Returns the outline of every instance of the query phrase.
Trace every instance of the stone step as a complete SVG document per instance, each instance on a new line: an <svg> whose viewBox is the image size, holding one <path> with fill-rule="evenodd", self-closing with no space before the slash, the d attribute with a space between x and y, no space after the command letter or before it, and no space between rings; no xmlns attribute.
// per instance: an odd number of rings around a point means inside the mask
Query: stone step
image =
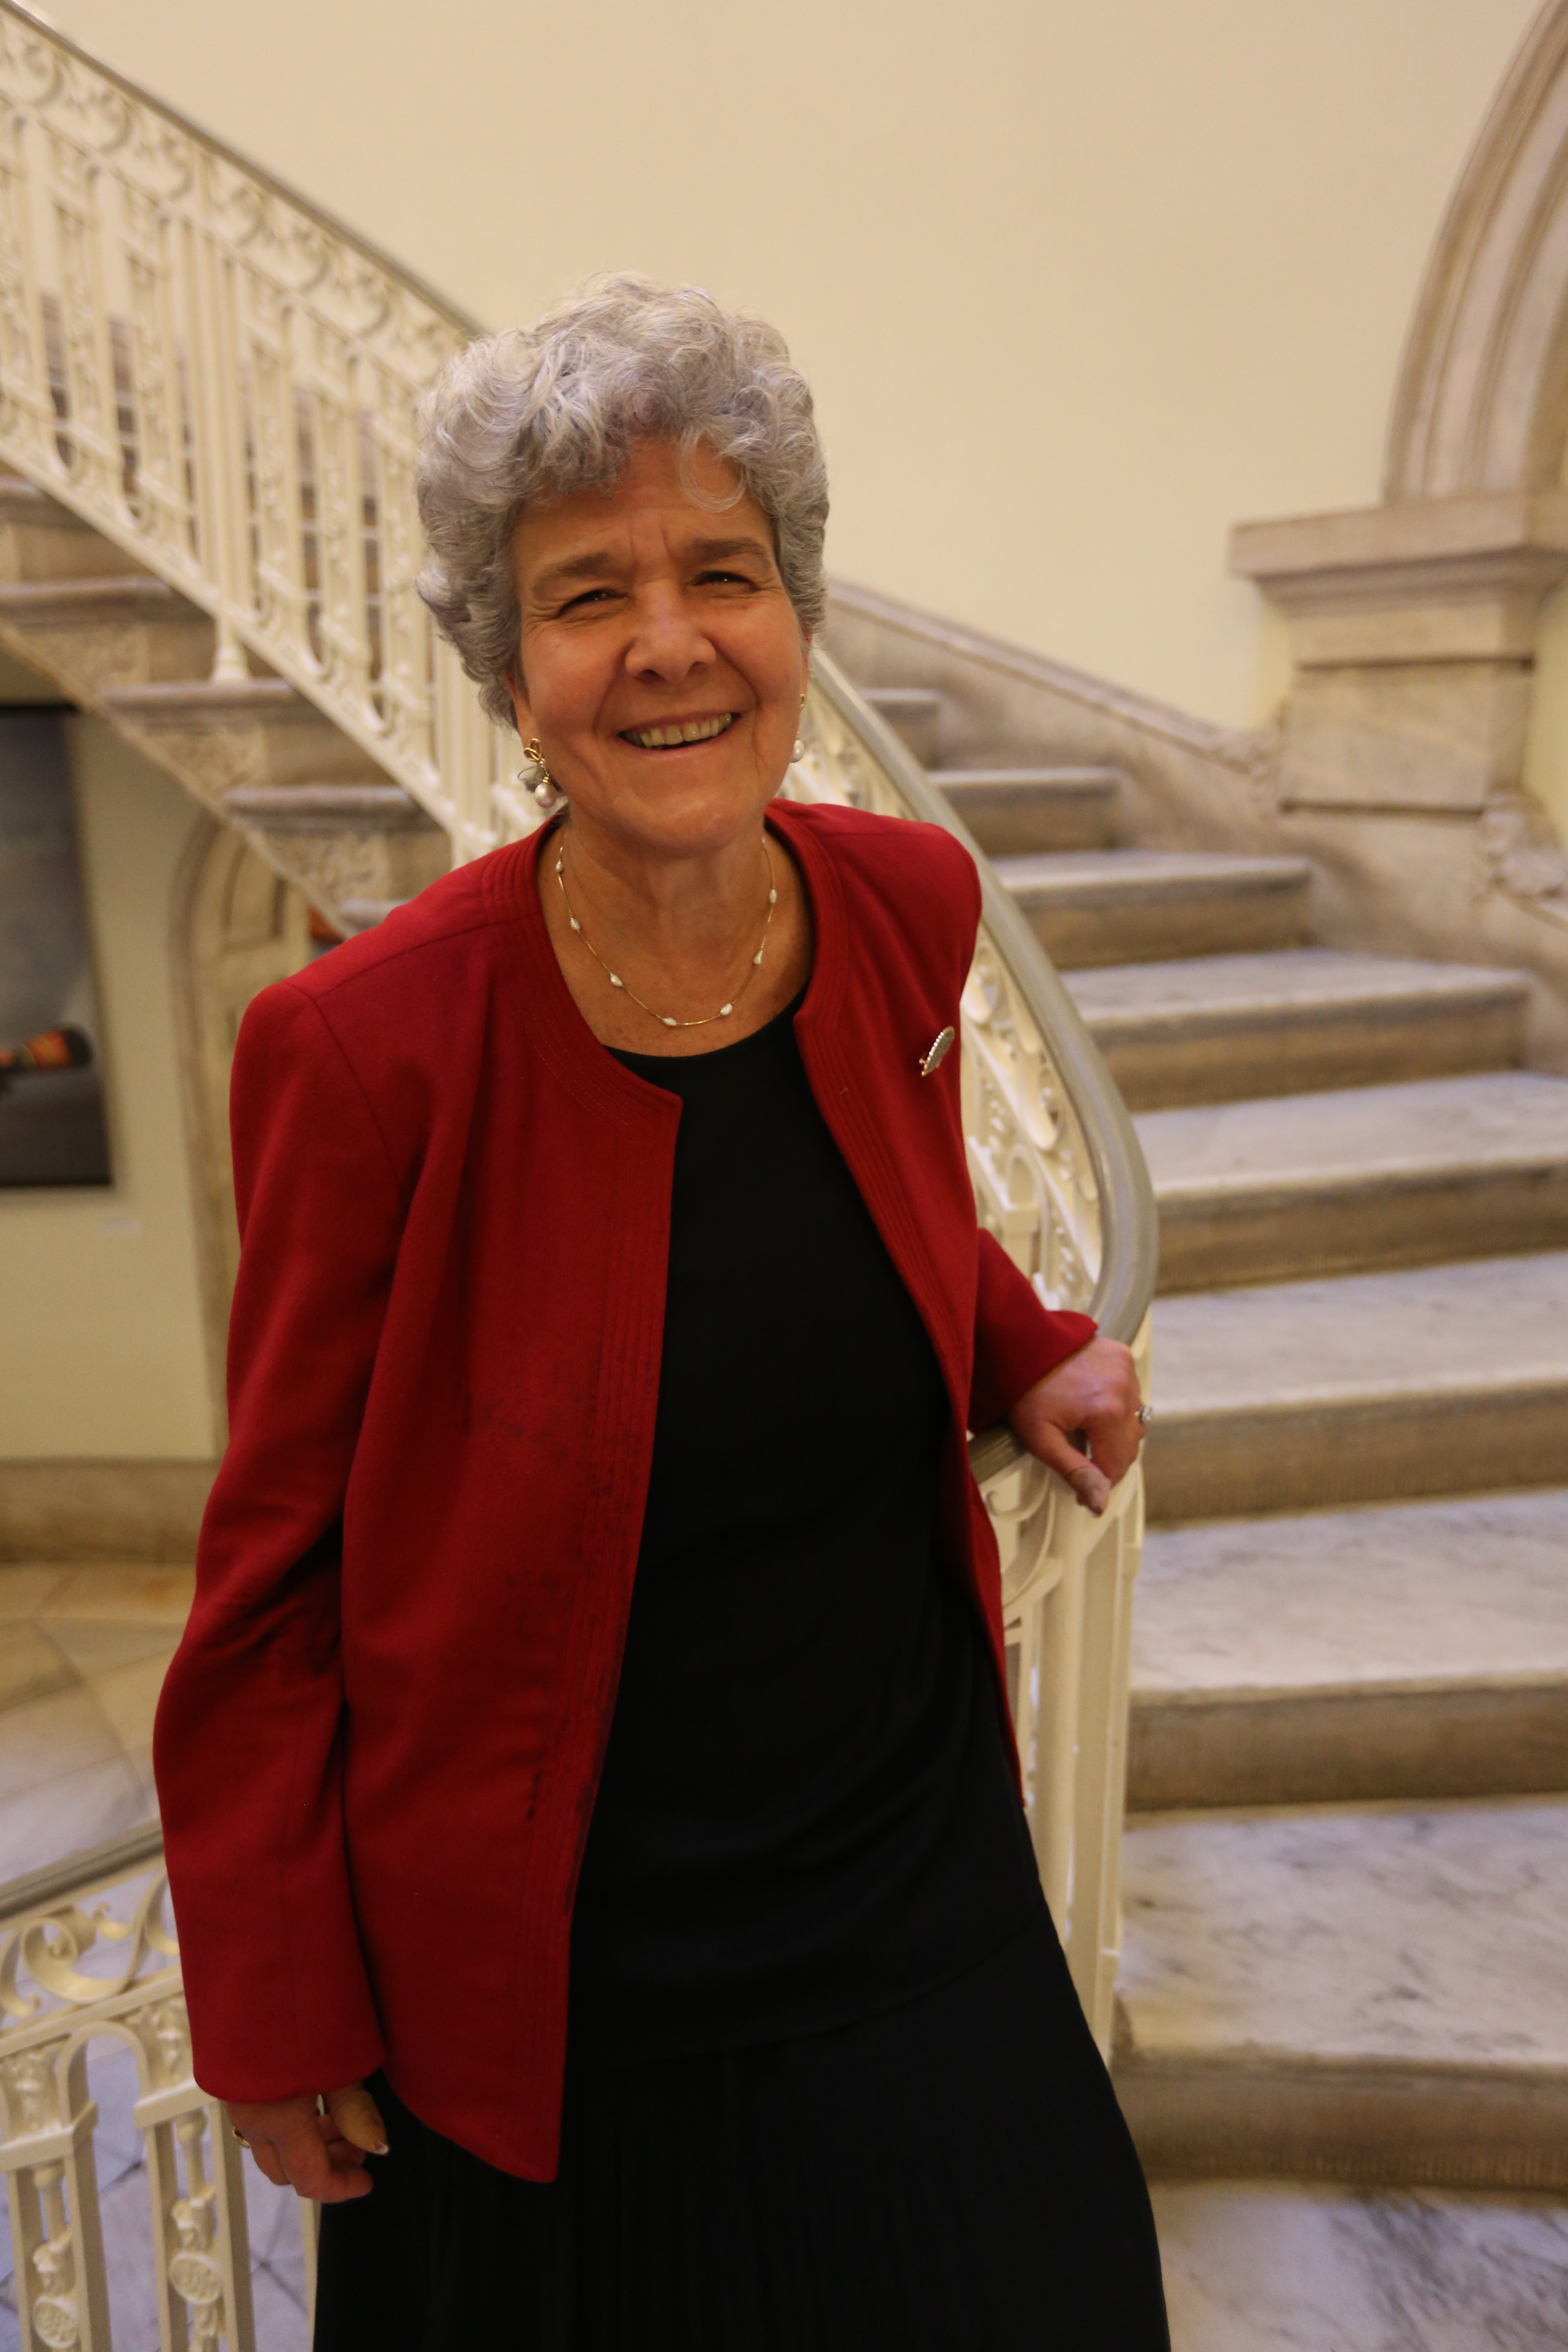
<svg viewBox="0 0 1568 2352"><path fill-rule="evenodd" d="M216 636L211 618L162 582L142 572L0 581L0 626L12 648L30 665L78 689L133 682L200 680L210 672Z"/></svg>
<svg viewBox="0 0 1568 2352"><path fill-rule="evenodd" d="M990 857L1107 847L1114 841L1117 801L1122 781L1119 771L1103 767L1022 767L973 770L935 769L930 777Z"/></svg>
<svg viewBox="0 0 1568 2352"><path fill-rule="evenodd" d="M939 763L943 697L934 690L902 688L862 688L862 698L901 740L920 764L931 769Z"/></svg>
<svg viewBox="0 0 1568 2352"><path fill-rule="evenodd" d="M153 576L130 554L99 534L93 526L20 477L0 477L0 579L16 582L125 575L144 579Z"/></svg>
<svg viewBox="0 0 1568 2352"><path fill-rule="evenodd" d="M385 782L237 786L223 794L224 809L237 820L272 833L335 831L345 827L374 826L377 830L411 828L440 830L426 810L398 784Z"/></svg>
<svg viewBox="0 0 1568 2352"><path fill-rule="evenodd" d="M97 700L114 723L215 812L244 822L270 860L339 929L365 928L364 908L402 903L437 878L449 865L448 839L439 826L423 822L402 793L387 803L388 779L374 760L287 681L274 677L117 686L100 689Z"/></svg>
<svg viewBox="0 0 1568 2352"><path fill-rule="evenodd" d="M1568 1488L1149 1530L1133 1612L1128 1805L1135 1811L1568 1790Z"/></svg>
<svg viewBox="0 0 1568 2352"><path fill-rule="evenodd" d="M198 679L181 684L131 684L106 688L98 698L126 732L158 739L160 758L177 770L189 763L193 787L206 798L216 783L218 794L248 783L279 786L321 782L384 783L384 771L291 684L279 677L251 677L232 681Z"/></svg>
<svg viewBox="0 0 1568 2352"><path fill-rule="evenodd" d="M1152 1373L1156 1415L1145 1450L1150 1514L1165 1522L1568 1482L1568 1254L1560 1252L1157 1300L1153 1319Z"/></svg>
<svg viewBox="0 0 1568 2352"><path fill-rule="evenodd" d="M1283 2176L1480 2188L1568 2188L1568 1801L1542 1798L1476 1803L1287 1809L1132 1819L1124 1843L1121 2011L1113 2066L1119 2099L1152 2175Z"/></svg>
<svg viewBox="0 0 1568 2352"><path fill-rule="evenodd" d="M1108 967L1071 973L1067 983L1131 1108L1150 1109L1458 1074L1514 1065L1523 1059L1528 983L1521 973L1305 947L1258 955L1230 954Z"/></svg>
<svg viewBox="0 0 1568 2352"><path fill-rule="evenodd" d="M1292 858L1110 848L1045 856L1007 856L994 861L996 872L1018 902L1047 952L1063 970L1299 945L1306 938L1310 869L1305 861Z"/></svg>
<svg viewBox="0 0 1568 2352"><path fill-rule="evenodd" d="M1161 1218L1160 1287L1166 1294L1437 1262L1484 1251L1500 1255L1568 1245L1568 1079L1526 1069L1141 1114L1135 1122L1152 1179Z"/></svg>
<svg viewBox="0 0 1568 2352"><path fill-rule="evenodd" d="M1568 2338L1568 2201L1546 2196L1373 2191L1327 2184L1162 2181L1152 2189L1174 2352L1558 2352Z"/></svg>

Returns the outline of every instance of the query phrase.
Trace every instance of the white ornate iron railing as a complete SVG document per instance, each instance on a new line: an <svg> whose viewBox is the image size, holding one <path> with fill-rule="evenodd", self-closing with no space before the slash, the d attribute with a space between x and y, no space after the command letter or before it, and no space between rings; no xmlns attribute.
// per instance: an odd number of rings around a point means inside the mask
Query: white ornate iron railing
<svg viewBox="0 0 1568 2352"><path fill-rule="evenodd" d="M447 830L458 863L530 829L538 813L510 779L511 758L414 595L419 535L411 487L416 405L432 373L476 328L394 264L5 0L0 3L0 457L208 612L217 624L215 677L240 677L256 656L323 710ZM155 1834L0 1895L0 2168L7 2175L24 2347L107 2352L109 2324L84 2051L106 2033L136 2053L162 2343L252 2352L245 2208L234 2146L192 2078L176 1950L162 1910ZM977 1435L970 1451L1001 1540L1012 1689L1036 1852L1077 1985L1102 2048L1109 2044L1116 1970L1131 1591L1142 1536L1142 1480L1134 1472L1096 1521L1002 1430ZM977 852L985 903L963 1014L964 1115L979 1213L1052 1305L1083 1306L1145 1358L1156 1249L1153 1203L1135 1138L1102 1062L1026 924ZM975 846L903 748L826 659L818 659L790 792L939 823Z"/></svg>
<svg viewBox="0 0 1568 2352"><path fill-rule="evenodd" d="M1084 1308L1135 1349L1148 1391L1148 1318L1157 1261L1157 1221L1146 1171L1124 1108L1079 1016L1027 925L962 824L903 746L828 661L816 660L803 748L785 788L793 797L841 799L879 813L939 824L965 842L982 872L984 913L963 1007L961 1045L965 1133L979 1214L1051 1307ZM1124 1790L1131 1591L1143 1534L1142 1469L1122 1480L1099 1520L1002 1428L973 1437L970 1454L1001 1542L1012 1697L1031 1828L1044 1885L1083 2005L1103 2049L1109 2047L1120 1941L1120 1844Z"/></svg>
<svg viewBox="0 0 1568 2352"><path fill-rule="evenodd" d="M498 737L483 719L453 657L437 646L414 586L421 542L412 478L417 398L441 363L477 327L362 242L5 0L0 20L0 457L140 559L217 622L216 677L244 677L247 648L315 702L439 821L463 857L494 845Z"/></svg>
<svg viewBox="0 0 1568 2352"><path fill-rule="evenodd" d="M111 2352L111 2292L100 2218L96 2144L100 2116L87 2076L89 2049L116 2043L132 2055L137 2087L131 2117L143 2142L149 2210L134 2281L156 2309L163 2352L197 2347L251 2352L255 2340L243 2160L219 2105L195 2084L177 1951L166 1916L161 1838L154 1829L78 1861L74 1872L51 1872L6 1890L0 1925L0 2157L8 2200L22 2352ZM315 2212L300 2207L304 2280L314 2279Z"/></svg>

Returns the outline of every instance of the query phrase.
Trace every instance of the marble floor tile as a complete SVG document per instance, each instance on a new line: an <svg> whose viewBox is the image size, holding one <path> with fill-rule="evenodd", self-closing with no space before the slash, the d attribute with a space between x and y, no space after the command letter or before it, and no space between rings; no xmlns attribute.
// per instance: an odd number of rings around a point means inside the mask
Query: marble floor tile
<svg viewBox="0 0 1568 2352"><path fill-rule="evenodd" d="M40 1616L53 1592L64 1583L67 1571L52 1564L20 1564L0 1563L0 1624Z"/></svg>
<svg viewBox="0 0 1568 2352"><path fill-rule="evenodd" d="M1133 1819L1124 1842L1124 1957L1120 1981L1137 2047L1146 2050L1215 2051L1245 2045L1312 2055L1394 2057L1450 2063L1568 2068L1568 1800L1545 1799L1418 1805L1348 1805Z"/></svg>
<svg viewBox="0 0 1568 2352"><path fill-rule="evenodd" d="M1174 2352L1562 2352L1568 2340L1568 2207L1553 2200L1429 2194L1390 2196L1289 2184L1156 2183L1152 2193L1165 2274Z"/></svg>
<svg viewBox="0 0 1568 2352"><path fill-rule="evenodd" d="M155 1818L155 1810L129 1759L118 1751L109 1759L0 1801L0 1884L31 1873L71 1854L120 1835Z"/></svg>
<svg viewBox="0 0 1568 2352"><path fill-rule="evenodd" d="M117 1736L89 1691L79 1684L6 1710L0 1722L0 1802L113 1758L121 1751Z"/></svg>
<svg viewBox="0 0 1568 2352"><path fill-rule="evenodd" d="M21 1875L157 1816L150 1752L153 1717L162 1681L188 1613L194 1581L188 1568L98 1564L0 1567L0 1880Z"/></svg>
<svg viewBox="0 0 1568 2352"><path fill-rule="evenodd" d="M17 1622L0 1628L0 1720L5 1711L71 1688L78 1680L77 1668L49 1634L37 1622Z"/></svg>
<svg viewBox="0 0 1568 2352"><path fill-rule="evenodd" d="M133 1756L150 1747L156 1706L173 1651L173 1644L156 1654L92 1676L86 1685L123 1748Z"/></svg>
<svg viewBox="0 0 1568 2352"><path fill-rule="evenodd" d="M173 1655L181 1628L159 1620L121 1620L52 1616L46 1621L47 1637L84 1679L152 1657L166 1659Z"/></svg>
<svg viewBox="0 0 1568 2352"><path fill-rule="evenodd" d="M303 2236L300 2201L290 2190L276 2189L252 2164L247 2164L246 2185L258 2352L307 2352L308 2338Z"/></svg>
<svg viewBox="0 0 1568 2352"><path fill-rule="evenodd" d="M58 1588L50 1595L44 1613L47 1618L85 1617L128 1622L154 1622L182 1629L188 1615L195 1590L194 1571L187 1568L139 1564L93 1564L66 1569Z"/></svg>

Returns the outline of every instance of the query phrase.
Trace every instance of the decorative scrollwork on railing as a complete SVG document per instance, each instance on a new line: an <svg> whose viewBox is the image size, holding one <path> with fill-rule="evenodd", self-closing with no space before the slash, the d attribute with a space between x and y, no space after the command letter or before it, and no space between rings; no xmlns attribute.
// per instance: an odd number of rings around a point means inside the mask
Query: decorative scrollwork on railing
<svg viewBox="0 0 1568 2352"><path fill-rule="evenodd" d="M1082 1129L1025 992L983 921L962 1005L963 1118L978 1213L1051 1307L1088 1307L1100 1269L1102 1241L1098 1187ZM870 812L908 818L918 813L845 709L843 683L828 663L819 661L802 726L803 756L793 765L786 789L793 797L836 800Z"/></svg>
<svg viewBox="0 0 1568 2352"><path fill-rule="evenodd" d="M13 2019L30 2019L38 2013L47 2000L63 2008L95 2003L123 1991L137 1979L145 1960L155 1956L174 1959L178 1949L161 1919L167 1881L160 1870L140 1894L130 1919L116 1919L106 1898L89 1913L73 1902L25 1921L0 1940L0 2011ZM123 1960L114 1973L86 1973L76 1966L93 1948L118 1944L126 1947ZM20 1979L30 1976L38 1991L26 1993Z"/></svg>
<svg viewBox="0 0 1568 2352"><path fill-rule="evenodd" d="M418 399L441 363L478 330L372 249L4 0L0 3L0 455L209 613L219 625L214 677L242 678L247 646L323 709L447 829L463 856L504 837L490 795L497 768L493 747L454 707L414 584L421 543L412 485Z"/></svg>
<svg viewBox="0 0 1568 2352"><path fill-rule="evenodd" d="M148 2271L178 2342L253 2352L248 2246L238 2150L225 2127L221 2107L194 2083L189 2028L174 1940L164 1923L165 1880L160 1861L107 1874L0 1926L0 2168L7 2180L18 2302L26 2352L99 2352L110 2343L110 2312L94 2152L99 2110L89 2091L88 2049L107 2040L131 2050L138 2081L132 2120L143 2135L151 2211Z"/></svg>
<svg viewBox="0 0 1568 2352"><path fill-rule="evenodd" d="M1122 1480L1100 1520L1092 1519L1060 1479L994 1433L971 1448L1000 1550L1013 1710L1032 1833L1043 1881L1086 2010L1103 2047L1109 2040L1120 1934L1120 1841L1128 1696L1131 1588L1139 1559L1142 1520L1141 1473ZM1047 1022L1027 977L984 915L962 1003L961 1066L964 1129L978 1213L1051 1307L1089 1308L1098 1295L1107 1242L1103 1199L1088 1137L1047 1034ZM802 751L784 788L794 798L829 799L889 816L952 823L927 782L828 660L818 657L802 727ZM1146 1379L1147 1330L1136 1338Z"/></svg>

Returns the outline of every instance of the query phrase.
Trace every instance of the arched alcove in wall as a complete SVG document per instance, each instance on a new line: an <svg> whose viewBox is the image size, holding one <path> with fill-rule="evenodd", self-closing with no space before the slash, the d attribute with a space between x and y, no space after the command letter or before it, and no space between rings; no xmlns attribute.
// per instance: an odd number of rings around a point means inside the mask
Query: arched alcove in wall
<svg viewBox="0 0 1568 2352"><path fill-rule="evenodd" d="M1568 0L1549 0L1527 35L1488 112L1438 231L1409 330L1390 418L1383 482L1386 504L1492 491L1551 490L1559 483L1568 427Z"/></svg>
<svg viewBox="0 0 1568 2352"><path fill-rule="evenodd" d="M309 902L234 831L209 822L195 833L176 886L172 944L210 1381L218 1428L226 1427L223 1370L227 1318L239 1254L228 1124L228 1088L236 1040L245 1011L262 988L301 969L311 958Z"/></svg>

